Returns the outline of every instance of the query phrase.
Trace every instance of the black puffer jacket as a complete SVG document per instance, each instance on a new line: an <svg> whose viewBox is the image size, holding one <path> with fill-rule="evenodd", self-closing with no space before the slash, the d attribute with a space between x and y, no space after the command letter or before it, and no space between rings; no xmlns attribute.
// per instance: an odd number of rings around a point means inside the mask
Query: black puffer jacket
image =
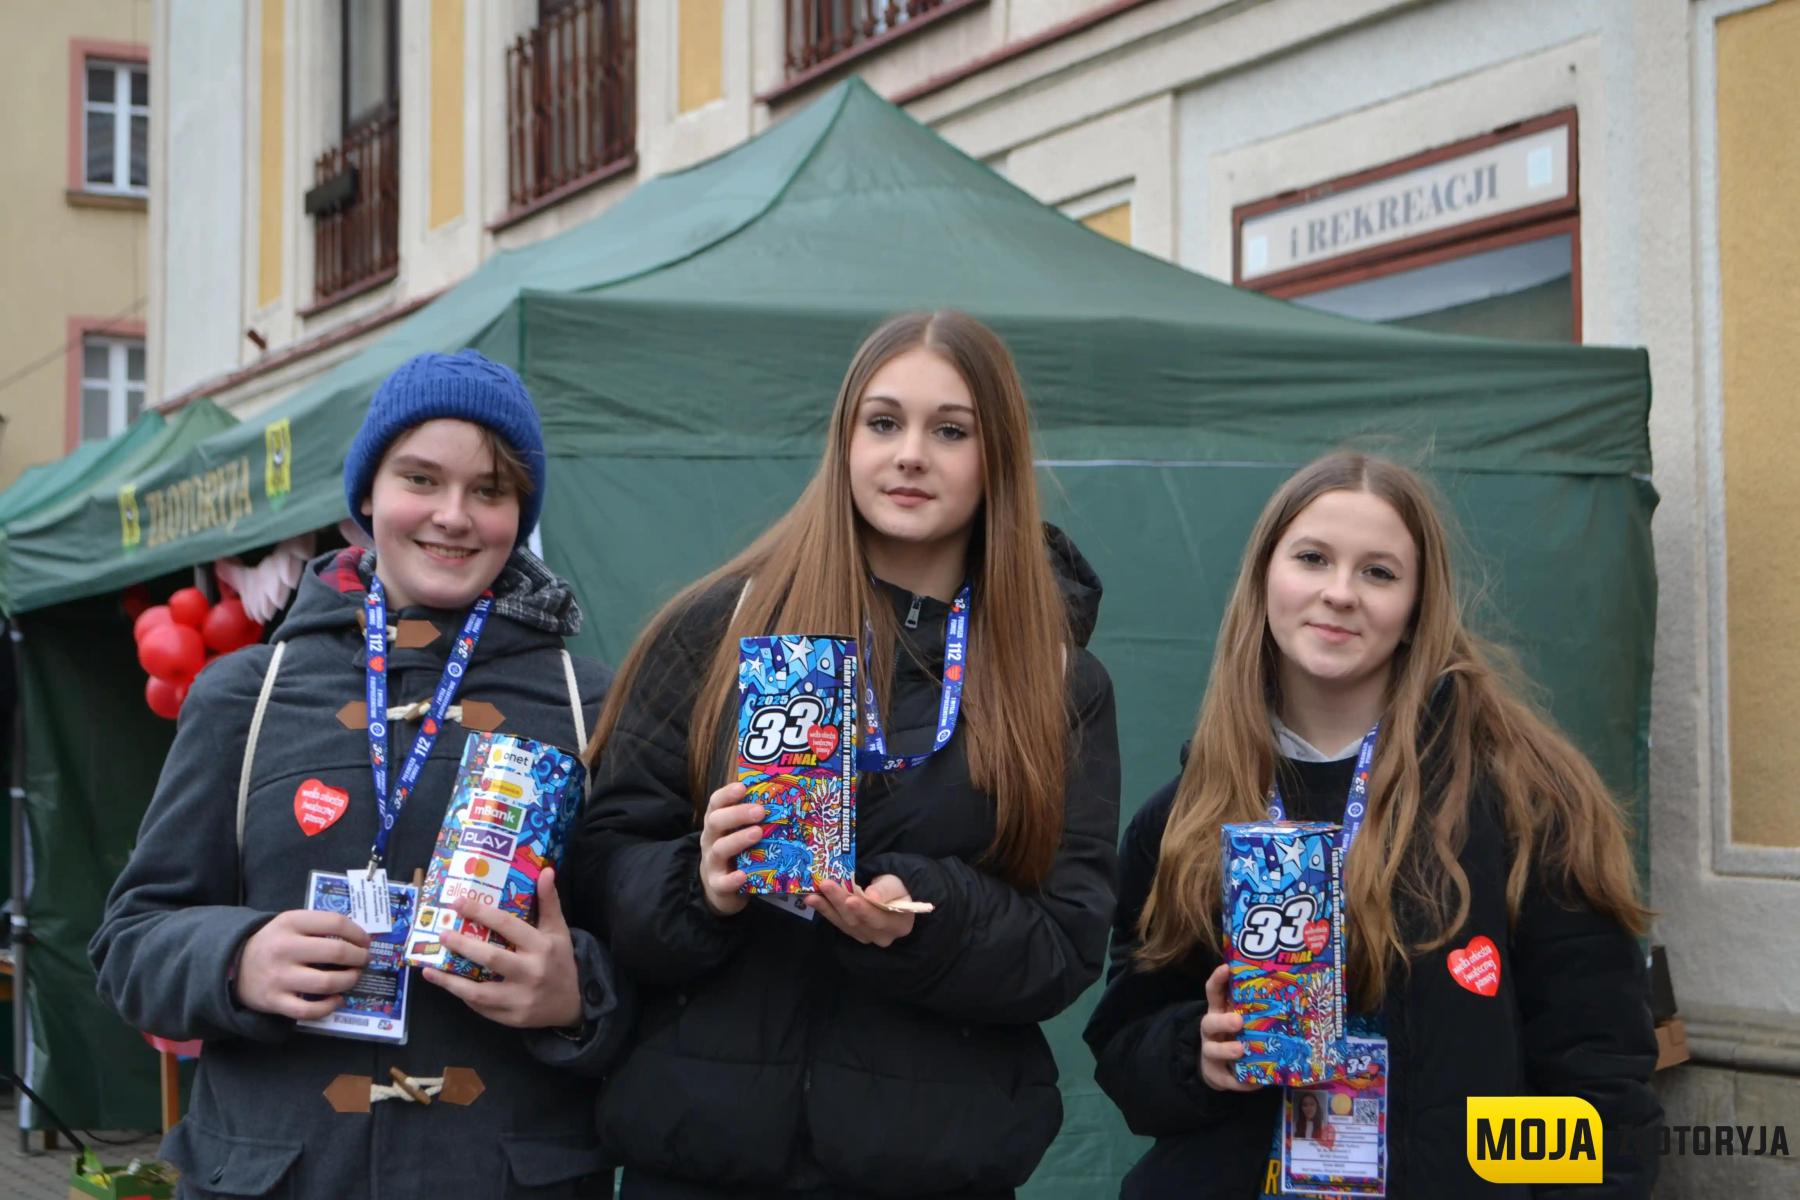
<svg viewBox="0 0 1800 1200"><path fill-rule="evenodd" d="M820 919L809 922L760 902L727 919L711 914L698 890L698 841L688 783L688 724L694 689L733 609L739 588L727 585L700 599L651 651L601 764L577 849L585 874L571 883L586 919L605 930L620 964L641 986L638 1036L603 1091L598 1119L608 1151L626 1166L624 1196L703 1197L811 1190L827 1196L1006 1196L1030 1175L1061 1124L1056 1067L1037 1023L1064 1011L1099 974L1113 905L1118 769L1113 693L1105 670L1085 649L1071 654L1067 671L1073 742L1062 847L1040 891L1021 893L977 865L995 834L993 803L970 784L962 731L915 771L862 777L858 801L858 877L893 873L937 909L888 949L859 944ZM887 717L891 746L900 754L927 749L935 729L946 605L926 597L897 665ZM1051 549L1083 644L1097 614L1100 583L1072 545L1052 530ZM900 615L915 597L883 585ZM970 646L970 670L981 670L980 646Z"/></svg>
<svg viewBox="0 0 1800 1200"><path fill-rule="evenodd" d="M1515 924L1509 930L1504 888L1511 855L1494 800L1478 790L1471 804L1470 829L1460 859L1472 889L1469 920L1446 947L1421 955L1389 981L1381 1017L1390 1048L1388 1200L1452 1196L1593 1196L1619 1200L1650 1196L1655 1158L1627 1152L1613 1133L1629 1131L1636 1146L1647 1146L1661 1119L1661 1105L1647 1083L1657 1057L1642 956L1631 934L1580 902L1563 903L1540 883L1532 885ZM1198 1076L1199 1020L1207 1010L1203 984L1221 960L1202 946L1176 967L1147 973L1135 967L1136 923L1149 892L1178 779L1153 795L1130 822L1121 847L1120 897L1106 990L1084 1033L1098 1063L1095 1077L1135 1131L1158 1140L1127 1177L1120 1195L1137 1200L1254 1200L1265 1182L1279 1096L1274 1087L1248 1093L1214 1091ZM1604 1184L1561 1188L1492 1185L1479 1179L1467 1164L1465 1112L1468 1095L1579 1095L1594 1104L1608 1133ZM1330 763L1283 762L1283 788L1294 820L1341 820L1355 759ZM1448 953L1485 934L1501 951L1499 990L1490 998L1462 988L1448 970Z"/></svg>

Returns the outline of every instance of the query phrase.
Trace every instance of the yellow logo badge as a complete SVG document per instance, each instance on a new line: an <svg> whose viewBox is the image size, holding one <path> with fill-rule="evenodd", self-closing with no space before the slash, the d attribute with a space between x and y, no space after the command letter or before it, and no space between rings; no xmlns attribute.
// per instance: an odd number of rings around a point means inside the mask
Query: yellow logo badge
<svg viewBox="0 0 1800 1200"><path fill-rule="evenodd" d="M292 439L289 419L284 418L270 423L265 429L265 496L272 501L284 496L291 490Z"/></svg>
<svg viewBox="0 0 1800 1200"><path fill-rule="evenodd" d="M121 526L121 541L123 549L135 548L141 541L141 528L135 492L135 485L128 484L120 488L118 498Z"/></svg>
<svg viewBox="0 0 1800 1200"><path fill-rule="evenodd" d="M1599 1183L1603 1181L1603 1131L1598 1113L1589 1101L1576 1097L1469 1097L1467 1101L1467 1160L1478 1177L1498 1184Z"/></svg>

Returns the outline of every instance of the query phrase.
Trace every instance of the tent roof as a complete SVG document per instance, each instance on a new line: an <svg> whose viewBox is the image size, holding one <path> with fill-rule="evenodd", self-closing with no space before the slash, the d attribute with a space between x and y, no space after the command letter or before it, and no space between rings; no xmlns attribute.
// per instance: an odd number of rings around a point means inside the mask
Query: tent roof
<svg viewBox="0 0 1800 1200"><path fill-rule="evenodd" d="M60 460L27 469L0 497L0 610L17 612L16 597L22 587L29 592L31 567L19 572L26 558L14 549L15 537L35 547L35 533L81 512L88 495L98 493L116 497L118 487L156 462L185 455L195 444L235 424L235 419L204 398L172 414L148 411L113 438L84 444Z"/></svg>
<svg viewBox="0 0 1800 1200"><path fill-rule="evenodd" d="M412 353L473 346L520 369L538 402L553 456L794 456L795 446L814 446L837 381L857 341L879 318L901 309L953 305L989 320L1010 342L1032 396L1043 450L1052 459L1294 462L1353 437L1383 432L1405 446L1431 445L1433 464L1457 469L1592 473L1647 472L1648 376L1643 352L1448 337L1351 321L1235 289L1107 240L1043 205L852 79L759 137L689 170L648 181L597 218L540 243L495 255L457 286L275 407L180 454L165 453L134 476L137 497L162 496L172 525L122 551L118 489L90 488L83 504L9 547L20 581L5 597L15 612L91 593L331 523L343 515L340 462L377 382ZM227 521L170 507L222 471L251 478L246 511Z"/></svg>

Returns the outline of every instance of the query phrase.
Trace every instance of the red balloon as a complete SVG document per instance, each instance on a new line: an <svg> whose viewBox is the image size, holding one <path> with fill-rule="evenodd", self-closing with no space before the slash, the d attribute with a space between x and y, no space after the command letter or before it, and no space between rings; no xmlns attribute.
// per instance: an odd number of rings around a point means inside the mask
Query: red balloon
<svg viewBox="0 0 1800 1200"><path fill-rule="evenodd" d="M152 605L149 592L143 584L135 584L126 589L121 596L121 607L126 616L135 620Z"/></svg>
<svg viewBox="0 0 1800 1200"><path fill-rule="evenodd" d="M153 713L166 719L175 719L185 698L186 686L176 684L168 680L152 676L147 681L145 689L145 697L147 705Z"/></svg>
<svg viewBox="0 0 1800 1200"><path fill-rule="evenodd" d="M138 647L138 660L147 673L175 684L190 682L205 663L205 645L199 632L185 625L172 623L153 628L145 634Z"/></svg>
<svg viewBox="0 0 1800 1200"><path fill-rule="evenodd" d="M247 617L239 598L224 599L208 613L201 627L203 638L210 649L222 654L231 652L259 641L262 631L261 625Z"/></svg>
<svg viewBox="0 0 1800 1200"><path fill-rule="evenodd" d="M196 629L201 627L208 613L210 606L203 593L197 588L188 587L178 590L169 598L168 607L175 622Z"/></svg>
<svg viewBox="0 0 1800 1200"><path fill-rule="evenodd" d="M141 643L146 633L153 628L171 623L173 618L167 605L156 605L147 608L134 619L134 638Z"/></svg>

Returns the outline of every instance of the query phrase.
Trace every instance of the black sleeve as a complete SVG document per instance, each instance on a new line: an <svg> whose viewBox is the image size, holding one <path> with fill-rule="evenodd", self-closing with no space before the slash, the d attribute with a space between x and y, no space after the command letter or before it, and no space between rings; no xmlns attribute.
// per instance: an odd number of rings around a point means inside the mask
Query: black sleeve
<svg viewBox="0 0 1800 1200"><path fill-rule="evenodd" d="M1274 1088L1251 1093L1215 1091L1199 1075L1199 1020L1206 1013L1205 981L1222 960L1216 953L1201 945L1183 963L1152 971L1140 967L1135 957L1140 944L1136 926L1155 874L1163 832L1179 779L1153 794L1130 823L1120 847L1119 903L1113 931L1107 987L1083 1033L1096 1059L1095 1081L1121 1111L1133 1133L1159 1137L1188 1133L1223 1120L1241 1118L1251 1109L1271 1108Z"/></svg>
<svg viewBox="0 0 1800 1200"><path fill-rule="evenodd" d="M552 1029L522 1030L527 1050L539 1061L586 1076L602 1076L623 1049L634 1023L636 1008L634 991L627 978L615 971L612 957L592 934L579 928L570 929L581 996L582 1014L579 1032L571 1037Z"/></svg>
<svg viewBox="0 0 1800 1200"><path fill-rule="evenodd" d="M912 933L884 948L837 937L833 943L839 959L858 981L893 999L915 1004L961 1020L995 1022L1039 1022L1064 1011L1100 974L1114 900L1119 777L1115 708L1112 684L1098 661L1081 651L1072 662L1076 700L1074 753L1068 767L1063 835L1050 871L1039 889L1024 892L964 860L894 852L872 855L858 864L858 875L866 879L890 873L900 877L914 898L932 903L936 911L916 918Z"/></svg>
<svg viewBox="0 0 1800 1200"><path fill-rule="evenodd" d="M1532 1191L1536 1197L1606 1197L1610 1200L1649 1200L1659 1164L1652 1143L1664 1117L1661 1103L1650 1084L1657 1052L1643 953L1635 936L1581 900L1564 898L1562 889L1538 880L1529 888L1514 929L1513 942L1527 1079L1535 1094L1582 1097L1595 1106L1606 1134L1603 1183L1563 1187L1539 1185Z"/></svg>
<svg viewBox="0 0 1800 1200"><path fill-rule="evenodd" d="M99 925L88 946L100 997L134 1028L170 1038L281 1040L292 1032L293 1020L240 1007L232 993L230 974L243 943L275 915L241 904L236 833L236 800L247 731L271 650L261 645L225 657L196 679L178 721L176 734L128 862L110 892Z"/></svg>
<svg viewBox="0 0 1800 1200"><path fill-rule="evenodd" d="M698 686L726 625L737 591L705 595L669 621L647 653L601 759L596 765L580 827L571 845L571 900L574 923L607 941L620 967L642 982L674 986L712 971L735 951L742 937L735 919L716 916L705 904L698 879L699 837L688 779L690 714Z"/></svg>

